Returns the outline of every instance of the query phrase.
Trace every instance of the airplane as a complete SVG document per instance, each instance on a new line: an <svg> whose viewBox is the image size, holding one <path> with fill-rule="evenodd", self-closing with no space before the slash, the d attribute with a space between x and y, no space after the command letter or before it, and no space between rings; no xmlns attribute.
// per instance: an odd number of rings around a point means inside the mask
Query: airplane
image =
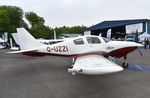
<svg viewBox="0 0 150 98"><path fill-rule="evenodd" d="M17 28L17 38L16 40L19 45L21 50L17 51L12 51L7 53L22 53L23 55L32 56L42 56L49 55L60 56L64 56L73 58L73 62L72 66L73 67L68 69L68 72L72 73L73 75L77 73L91 75L97 75L108 74L122 71L123 69L128 67L127 56L127 54L133 51L139 47L144 46L138 43L123 41L109 41L102 37L98 36L91 35L81 36L60 42L55 44L49 45L45 45L41 43L38 42L28 31L23 28ZM110 56L118 58L124 57L124 61L125 60L122 66L122 67L119 65L107 59L108 56Z"/></svg>
<svg viewBox="0 0 150 98"><path fill-rule="evenodd" d="M45 39L47 40L43 39L36 39L37 41L43 44L48 45L49 45L61 42L65 40L66 39L51 39L49 40ZM18 44L17 41L18 43L17 39L18 41L18 35L17 37L18 33L12 33L12 35L16 43ZM18 48L19 47L16 47L16 51ZM13 49L12 48L12 50L13 50Z"/></svg>
<svg viewBox="0 0 150 98"><path fill-rule="evenodd" d="M14 46L13 43L12 39L10 37L10 49L12 50L16 50L14 51L19 50L19 47ZM13 33L12 36L14 37Z"/></svg>
<svg viewBox="0 0 150 98"><path fill-rule="evenodd" d="M61 39L53 39L49 40L41 39L37 39L37 41L39 41L41 43L48 45L54 44L64 41Z"/></svg>
<svg viewBox="0 0 150 98"><path fill-rule="evenodd" d="M4 42L4 41L1 37L0 39L0 49L4 49L6 47L3 46Z"/></svg>

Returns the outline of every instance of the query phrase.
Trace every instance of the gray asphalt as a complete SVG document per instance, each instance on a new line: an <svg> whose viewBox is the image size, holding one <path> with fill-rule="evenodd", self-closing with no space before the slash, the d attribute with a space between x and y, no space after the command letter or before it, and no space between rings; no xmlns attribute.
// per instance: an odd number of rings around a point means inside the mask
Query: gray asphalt
<svg viewBox="0 0 150 98"><path fill-rule="evenodd" d="M107 75L96 76L92 76L77 74L74 76L67 72L67 69L71 67L71 58L59 57L52 56L38 57L32 57L24 56L20 54L6 54L5 52L9 50L0 50L0 98L150 98L150 71L132 71L129 69L127 69L121 72ZM150 68L150 50L142 50L142 52L144 56L140 56L139 52L135 51L128 56L128 60L130 64L142 65L149 66ZM117 63L120 64L123 62L123 59L117 59Z"/></svg>

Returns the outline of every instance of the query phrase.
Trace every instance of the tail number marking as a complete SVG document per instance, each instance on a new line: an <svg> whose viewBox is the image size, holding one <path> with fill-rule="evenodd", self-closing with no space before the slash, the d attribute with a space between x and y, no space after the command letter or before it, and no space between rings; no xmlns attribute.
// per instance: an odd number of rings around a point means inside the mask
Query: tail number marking
<svg viewBox="0 0 150 98"><path fill-rule="evenodd" d="M56 46L54 47L47 47L47 51L50 52L68 52L68 47L66 46Z"/></svg>

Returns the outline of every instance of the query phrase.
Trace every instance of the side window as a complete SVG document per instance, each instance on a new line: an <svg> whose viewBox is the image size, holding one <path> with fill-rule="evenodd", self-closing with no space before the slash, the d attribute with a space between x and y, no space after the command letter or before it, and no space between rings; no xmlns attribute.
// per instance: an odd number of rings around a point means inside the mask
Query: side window
<svg viewBox="0 0 150 98"><path fill-rule="evenodd" d="M84 42L82 38L81 38L74 40L74 42L77 46L78 45L84 44Z"/></svg>
<svg viewBox="0 0 150 98"><path fill-rule="evenodd" d="M97 44L101 43L100 39L97 37L86 37L87 40L89 44Z"/></svg>

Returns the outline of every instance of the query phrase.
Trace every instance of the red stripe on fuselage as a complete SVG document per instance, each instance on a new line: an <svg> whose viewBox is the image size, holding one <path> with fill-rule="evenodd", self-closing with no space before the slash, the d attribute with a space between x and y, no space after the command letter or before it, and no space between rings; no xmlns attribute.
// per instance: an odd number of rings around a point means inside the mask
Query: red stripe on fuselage
<svg viewBox="0 0 150 98"><path fill-rule="evenodd" d="M21 54L25 55L30 56L45 56L45 54L36 52L24 52Z"/></svg>
<svg viewBox="0 0 150 98"><path fill-rule="evenodd" d="M119 58L124 56L136 49L138 47L125 47L127 48L123 48L112 51L108 54L109 56L118 57Z"/></svg>
<svg viewBox="0 0 150 98"><path fill-rule="evenodd" d="M74 58L79 57L90 55L105 55L107 53L101 53L95 52L97 53L88 53L75 55L69 56L72 57L76 57Z"/></svg>
<svg viewBox="0 0 150 98"><path fill-rule="evenodd" d="M32 52L25 52L21 53L24 55L31 56L43 56L47 55L56 56L71 57L80 57L90 55L98 55L109 56L118 57L119 58L124 56L136 49L138 47L125 47L127 48L123 48L112 51L109 53L101 52L100 54L99 52L93 53L86 53L82 54L70 55L64 55L56 54L46 53Z"/></svg>
<svg viewBox="0 0 150 98"><path fill-rule="evenodd" d="M70 55L64 55L56 54L46 53L32 52L24 52L21 54L29 56L46 56L44 55L56 56L69 57L78 57L90 55L104 55L101 53L88 53L84 54Z"/></svg>

